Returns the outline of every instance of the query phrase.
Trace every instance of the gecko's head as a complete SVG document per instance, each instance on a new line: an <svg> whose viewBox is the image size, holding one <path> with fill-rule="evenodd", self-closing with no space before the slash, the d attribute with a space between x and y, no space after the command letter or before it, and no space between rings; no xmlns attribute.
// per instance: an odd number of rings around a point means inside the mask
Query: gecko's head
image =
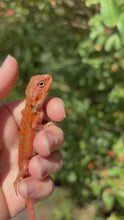
<svg viewBox="0 0 124 220"><path fill-rule="evenodd" d="M52 77L49 75L36 75L31 78L29 83L26 89L26 97L27 101L31 104L29 105L37 107L39 106L43 103L45 98L46 98L47 95L52 82Z"/></svg>

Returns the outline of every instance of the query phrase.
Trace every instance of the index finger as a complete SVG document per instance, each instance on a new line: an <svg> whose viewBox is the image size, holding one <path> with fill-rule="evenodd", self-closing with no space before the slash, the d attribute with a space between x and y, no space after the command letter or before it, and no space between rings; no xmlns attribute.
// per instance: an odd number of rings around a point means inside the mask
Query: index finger
<svg viewBox="0 0 124 220"><path fill-rule="evenodd" d="M57 122L58 122L62 121L65 117L65 108L64 103L60 98L52 97L53 98L48 98L45 103L46 118L48 121L51 120Z"/></svg>

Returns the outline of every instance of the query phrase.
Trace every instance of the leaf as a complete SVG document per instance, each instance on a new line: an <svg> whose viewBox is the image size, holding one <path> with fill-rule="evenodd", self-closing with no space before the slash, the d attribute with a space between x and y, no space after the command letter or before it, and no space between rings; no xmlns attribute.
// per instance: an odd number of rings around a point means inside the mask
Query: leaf
<svg viewBox="0 0 124 220"><path fill-rule="evenodd" d="M73 183L77 181L77 177L75 172L73 171L72 170L68 176L68 181L71 183Z"/></svg>
<svg viewBox="0 0 124 220"><path fill-rule="evenodd" d="M109 189L108 189L104 191L102 197L107 210L110 210L108 211L112 210L114 203L115 199L114 194L113 196L110 192L109 194Z"/></svg>
<svg viewBox="0 0 124 220"><path fill-rule="evenodd" d="M116 197L117 200L122 207L124 207L124 195L123 191L119 191Z"/></svg>
<svg viewBox="0 0 124 220"><path fill-rule="evenodd" d="M100 0L87 0L86 2L86 6L89 7L93 5L94 4L98 4Z"/></svg>
<svg viewBox="0 0 124 220"><path fill-rule="evenodd" d="M104 23L107 27L112 28L117 25L119 15L119 11L116 3L115 0L101 0L100 4L101 6L101 16Z"/></svg>
<svg viewBox="0 0 124 220"><path fill-rule="evenodd" d="M104 44L106 39L106 37L102 35L97 38L96 46L101 46L101 48Z"/></svg>
<svg viewBox="0 0 124 220"><path fill-rule="evenodd" d="M80 148L81 149L85 149L86 148L86 144L84 140L82 140L79 142Z"/></svg>
<svg viewBox="0 0 124 220"><path fill-rule="evenodd" d="M124 13L122 14L121 14L118 22L117 27L119 31L122 41L123 45L124 43Z"/></svg>
<svg viewBox="0 0 124 220"><path fill-rule="evenodd" d="M116 153L117 156L121 156L119 155L124 156L124 139L123 135L121 136L120 137L116 143L113 148L115 153Z"/></svg>
<svg viewBox="0 0 124 220"><path fill-rule="evenodd" d="M114 48L119 49L121 46L121 44L118 34L114 34L110 36L106 41L105 46L105 50L107 51L111 51L113 47Z"/></svg>

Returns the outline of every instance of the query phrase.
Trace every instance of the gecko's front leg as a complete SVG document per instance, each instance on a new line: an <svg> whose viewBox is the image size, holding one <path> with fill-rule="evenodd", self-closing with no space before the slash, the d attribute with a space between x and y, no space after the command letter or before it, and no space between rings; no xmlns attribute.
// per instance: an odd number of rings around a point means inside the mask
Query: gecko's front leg
<svg viewBox="0 0 124 220"><path fill-rule="evenodd" d="M44 115L44 114L43 110L42 112L39 112L35 117L32 123L32 128L37 131L41 130L54 124L55 123L51 121L44 124L42 124L43 119Z"/></svg>

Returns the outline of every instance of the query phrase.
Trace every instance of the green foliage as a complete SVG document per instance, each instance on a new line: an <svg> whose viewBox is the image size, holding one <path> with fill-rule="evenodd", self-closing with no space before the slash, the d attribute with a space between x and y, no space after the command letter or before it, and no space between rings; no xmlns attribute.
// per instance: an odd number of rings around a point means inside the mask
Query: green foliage
<svg viewBox="0 0 124 220"><path fill-rule="evenodd" d="M119 12L116 1L114 0L101 0L100 4L101 6L101 17L104 23L107 27L112 28L117 25L118 18L119 16Z"/></svg>
<svg viewBox="0 0 124 220"><path fill-rule="evenodd" d="M124 167L124 115L123 111L124 107L124 32L124 0L81 0L77 1L65 0L57 1L53 0L43 1L34 0L24 1L8 1L0 2L0 19L1 23L0 28L0 60L2 61L8 53L16 57L19 63L20 71L20 77L13 92L9 94L8 99L23 97L26 84L31 76L37 74L51 73L53 77L53 84L50 95L58 96L64 100L66 106L67 116L62 125L65 132L65 147L62 151L64 159L64 167L61 173L56 175L56 182L70 189L70 196L75 204L84 207L89 203L95 202L99 208L96 210L94 219L121 219L124 215L123 206L124 177L123 173ZM66 219L71 219L68 212L65 211Z"/></svg>

